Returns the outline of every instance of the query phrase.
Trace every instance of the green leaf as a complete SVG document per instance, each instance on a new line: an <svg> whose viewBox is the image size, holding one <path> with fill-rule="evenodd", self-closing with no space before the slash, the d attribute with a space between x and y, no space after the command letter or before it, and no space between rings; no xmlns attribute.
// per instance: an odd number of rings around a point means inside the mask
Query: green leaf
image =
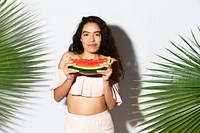
<svg viewBox="0 0 200 133"><path fill-rule="evenodd" d="M37 83L46 80L43 75L48 74L44 70L50 67L42 65L50 60L42 59L42 58L49 54L44 51L48 48L45 45L45 41L46 39L42 36L46 33L41 30L43 27L39 25L37 20L35 16L28 10L26 10L26 6L23 6L22 3L17 4L15 0L8 2L5 0L0 2L0 128L7 127L7 123L12 123L13 118L19 118L15 115L17 111L20 114L19 108L23 108L28 105L23 104L27 103L32 96L32 93L37 92L40 87L45 85L37 85ZM6 132L4 129L1 130Z"/></svg>
<svg viewBox="0 0 200 133"><path fill-rule="evenodd" d="M200 52L200 46L198 42L197 38L193 31L191 32L193 38L188 40L181 36L179 36L180 38L187 47L179 46L171 41L171 43L176 49L178 51L173 51L169 49L166 50L172 54L172 58L165 57L160 55L157 56L165 61L163 63L157 62L152 62L156 67L149 69L150 73L143 75L147 78L138 82L145 83L149 83L149 84L138 89L144 92L138 96L134 96L131 98L145 99L147 98L151 100L141 101L136 104L132 104L132 106L140 106L144 107L138 111L134 111L133 114L138 113L144 114L143 116L133 119L133 121L144 120L144 121L136 126L142 127L141 128L140 132L144 132L153 133L157 132L160 133L168 133L166 132L175 133L181 133L200 132ZM145 92L150 90L152 91L146 94ZM198 28L198 32L200 32L200 28Z"/></svg>

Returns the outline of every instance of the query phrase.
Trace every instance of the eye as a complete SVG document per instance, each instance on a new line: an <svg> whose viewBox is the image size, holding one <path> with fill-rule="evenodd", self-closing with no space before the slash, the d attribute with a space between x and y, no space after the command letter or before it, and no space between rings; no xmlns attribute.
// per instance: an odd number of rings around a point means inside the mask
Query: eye
<svg viewBox="0 0 200 133"><path fill-rule="evenodd" d="M83 36L89 36L89 34L87 33L83 33Z"/></svg>
<svg viewBox="0 0 200 133"><path fill-rule="evenodd" d="M99 33L94 34L97 36L101 36L101 34Z"/></svg>

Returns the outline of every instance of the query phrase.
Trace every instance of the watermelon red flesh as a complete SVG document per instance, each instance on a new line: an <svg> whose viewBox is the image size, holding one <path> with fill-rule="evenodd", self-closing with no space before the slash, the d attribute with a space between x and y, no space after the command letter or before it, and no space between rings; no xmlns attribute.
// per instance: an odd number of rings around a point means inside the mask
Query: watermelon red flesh
<svg viewBox="0 0 200 133"><path fill-rule="evenodd" d="M110 58L109 60L107 56L106 58L102 58L94 60L90 59L73 59L73 62L77 64L75 65L82 68L94 68L92 69L97 68L102 66L99 64L102 64L106 62L109 62Z"/></svg>
<svg viewBox="0 0 200 133"><path fill-rule="evenodd" d="M80 72L89 73L94 73L98 70L103 70L107 68L104 68L106 67L99 65L104 63L106 62L110 62L110 57L106 57L97 59L73 59L70 57L69 56L68 60L71 60L75 63L77 64L75 66L71 66L71 68L73 68L82 71Z"/></svg>

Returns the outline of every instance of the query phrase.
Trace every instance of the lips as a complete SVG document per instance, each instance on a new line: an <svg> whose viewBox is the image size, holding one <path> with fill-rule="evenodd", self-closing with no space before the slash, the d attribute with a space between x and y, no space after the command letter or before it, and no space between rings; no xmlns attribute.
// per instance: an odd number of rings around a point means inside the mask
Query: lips
<svg viewBox="0 0 200 133"><path fill-rule="evenodd" d="M88 46L96 46L96 44L88 44Z"/></svg>

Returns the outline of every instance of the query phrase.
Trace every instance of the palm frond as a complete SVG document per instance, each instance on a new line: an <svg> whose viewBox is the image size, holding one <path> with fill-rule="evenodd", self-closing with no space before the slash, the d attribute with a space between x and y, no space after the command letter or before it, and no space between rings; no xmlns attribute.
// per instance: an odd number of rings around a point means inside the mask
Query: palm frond
<svg viewBox="0 0 200 133"><path fill-rule="evenodd" d="M193 31L191 31L192 39L187 39L181 36L179 36L182 41L184 45L189 46L187 47L179 46L171 41L171 43L178 51L173 51L169 49L166 50L171 53L174 58L169 58L158 55L165 63L153 62L157 67L153 69L148 69L152 73L143 75L149 78L140 82L145 83L154 84L138 88L145 92L150 90L154 91L147 94L141 94L132 98L147 98L151 100L142 101L137 104L131 106L145 106L137 112L132 113L145 113L141 118L135 118L134 121L145 119L145 121L136 126L143 128L139 131L142 132L156 133L154 132L163 133L168 133L166 132L175 133L185 133L196 132L200 131L200 46L197 40L197 35L195 35Z"/></svg>
<svg viewBox="0 0 200 133"><path fill-rule="evenodd" d="M25 8L22 3L17 3L16 1L8 2L5 0L0 2L0 128L2 128L7 122L11 122L12 118L15 116L15 112L21 107L24 106L22 101L28 99L31 95L30 90L32 90L36 82L45 80L43 75L47 73L44 70L49 67L44 65L44 61L45 62L49 61L41 58L49 54L43 51L47 49L44 45L46 39L42 37L44 33L40 31L41 26L37 26L38 22L33 14Z"/></svg>

